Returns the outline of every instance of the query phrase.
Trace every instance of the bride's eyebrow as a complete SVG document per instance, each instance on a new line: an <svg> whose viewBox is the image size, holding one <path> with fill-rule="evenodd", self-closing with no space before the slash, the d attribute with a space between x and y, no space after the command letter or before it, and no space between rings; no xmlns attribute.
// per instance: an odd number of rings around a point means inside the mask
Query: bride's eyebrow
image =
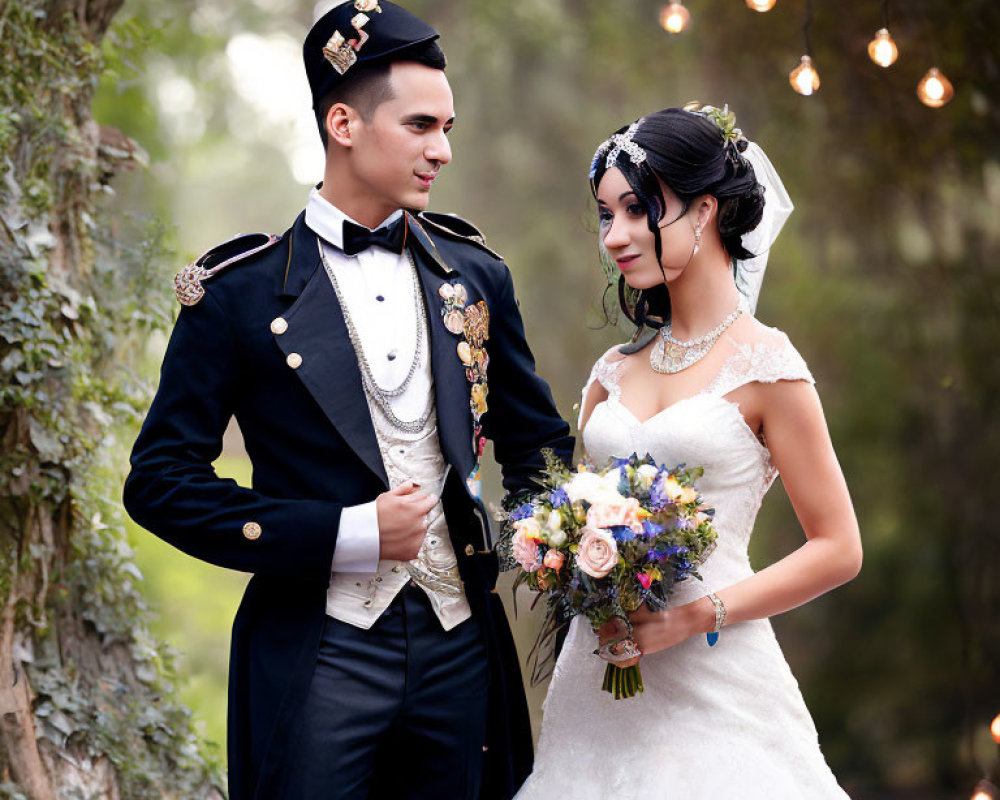
<svg viewBox="0 0 1000 800"><path fill-rule="evenodd" d="M618 200L619 202L623 201L626 197L633 196L637 196L634 191L627 191L618 196ZM598 205L608 205L605 201L598 198L597 201Z"/></svg>

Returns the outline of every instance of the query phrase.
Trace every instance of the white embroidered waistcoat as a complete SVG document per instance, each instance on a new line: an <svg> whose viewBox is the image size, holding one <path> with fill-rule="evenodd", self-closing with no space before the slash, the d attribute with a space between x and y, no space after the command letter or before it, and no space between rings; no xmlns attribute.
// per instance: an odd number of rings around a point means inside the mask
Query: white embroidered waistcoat
<svg viewBox="0 0 1000 800"><path fill-rule="evenodd" d="M387 420L366 387L366 397L383 461L391 489L412 480L425 492L437 494L440 499L428 515L428 532L416 558L408 562L380 559L375 573L333 572L328 590L326 612L331 617L365 629L370 628L404 586L412 579L427 595L444 630L450 630L472 615L460 576L440 497L448 467L441 451L438 434L436 410L433 406L423 428L417 433L402 432ZM425 326L420 368L430 373L429 333L424 316L419 314L416 324Z"/></svg>

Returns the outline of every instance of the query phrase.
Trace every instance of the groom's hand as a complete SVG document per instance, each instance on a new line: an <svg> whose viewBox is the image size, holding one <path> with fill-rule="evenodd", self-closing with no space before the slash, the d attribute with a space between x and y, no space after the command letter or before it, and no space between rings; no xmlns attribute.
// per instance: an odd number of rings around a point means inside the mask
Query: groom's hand
<svg viewBox="0 0 1000 800"><path fill-rule="evenodd" d="M417 556L427 532L427 516L437 503L438 497L420 492L418 486L410 481L376 497L376 504L380 549L378 558L405 561L411 560Z"/></svg>

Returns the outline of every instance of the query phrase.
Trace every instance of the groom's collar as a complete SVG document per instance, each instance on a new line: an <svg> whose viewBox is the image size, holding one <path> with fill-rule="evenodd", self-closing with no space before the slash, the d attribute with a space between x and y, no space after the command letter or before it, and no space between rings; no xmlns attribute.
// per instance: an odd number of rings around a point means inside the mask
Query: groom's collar
<svg viewBox="0 0 1000 800"><path fill-rule="evenodd" d="M305 223L314 233L333 246L339 249L343 250L343 222L348 221L365 228L321 195L318 187L311 190L305 212ZM388 225L395 221L404 213L398 209L371 230L375 230Z"/></svg>

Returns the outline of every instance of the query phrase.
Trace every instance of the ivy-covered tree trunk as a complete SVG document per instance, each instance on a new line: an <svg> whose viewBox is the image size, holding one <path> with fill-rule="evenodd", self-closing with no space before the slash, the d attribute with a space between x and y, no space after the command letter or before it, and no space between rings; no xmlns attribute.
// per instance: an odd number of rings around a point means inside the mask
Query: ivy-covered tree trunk
<svg viewBox="0 0 1000 800"><path fill-rule="evenodd" d="M145 630L145 609L134 583L142 577L130 562L119 507L121 476L110 466L115 422L132 419L146 401L127 369L146 334L167 319L162 296L150 276L156 261L155 242L113 242L101 203L114 172L139 160L142 151L114 130L102 129L91 116L91 101L102 67L101 41L123 0L0 0L0 355L0 769L0 796L12 798L219 798L222 778L193 735L190 713L173 701L168 662Z"/></svg>

